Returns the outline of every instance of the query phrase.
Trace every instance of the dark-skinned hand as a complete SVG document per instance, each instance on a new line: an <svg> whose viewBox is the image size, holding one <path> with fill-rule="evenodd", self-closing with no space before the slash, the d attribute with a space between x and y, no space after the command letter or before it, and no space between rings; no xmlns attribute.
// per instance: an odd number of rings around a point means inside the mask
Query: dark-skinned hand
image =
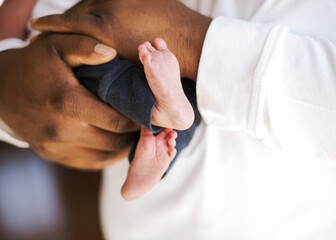
<svg viewBox="0 0 336 240"><path fill-rule="evenodd" d="M137 47L145 41L152 41L158 37L165 39L170 49L177 57L180 64L182 77L187 77L196 80L199 61L205 36L210 23L211 19L196 12L188 8L177 0L87 0L79 3L69 10L64 14L48 16L32 21L32 27L41 31L66 32L85 34L91 36L116 49L121 57L128 59L134 62L138 62L138 54Z"/></svg>
<svg viewBox="0 0 336 240"><path fill-rule="evenodd" d="M28 142L38 154L47 159L64 165L80 169L95 170L101 169L127 155L130 147L135 137L134 131L138 130L138 126L128 119L117 112L101 101L78 83L72 72L71 68L83 64L95 65L104 63L113 59L116 54L114 50L89 37L69 34L43 34L27 47L21 49L9 50L0 53L0 117L19 137Z"/></svg>

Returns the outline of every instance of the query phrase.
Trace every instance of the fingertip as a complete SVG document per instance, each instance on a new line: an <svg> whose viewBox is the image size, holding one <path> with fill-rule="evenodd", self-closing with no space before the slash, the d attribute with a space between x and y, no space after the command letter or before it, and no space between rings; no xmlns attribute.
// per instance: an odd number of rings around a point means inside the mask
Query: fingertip
<svg viewBox="0 0 336 240"><path fill-rule="evenodd" d="M99 44L96 44L94 48L94 52L98 54L99 55L106 56L108 55L116 57L115 56L117 55L117 51L113 48L101 43L97 43Z"/></svg>
<svg viewBox="0 0 336 240"><path fill-rule="evenodd" d="M35 24L38 22L39 18L33 18L35 19L31 19L29 23L29 26L32 28L34 28Z"/></svg>
<svg viewBox="0 0 336 240"><path fill-rule="evenodd" d="M30 27L35 30L39 30L41 31L48 30L52 30L46 28L51 27L54 23L57 27L57 25L60 25L60 19L62 19L62 15L60 14L53 14L55 15L44 16L46 17L35 18L30 20ZM58 29L56 26L55 29Z"/></svg>
<svg viewBox="0 0 336 240"><path fill-rule="evenodd" d="M100 43L96 44L96 40L88 38L87 41L83 42L81 47L77 49L72 47L69 42L69 46L65 47L65 45L61 46L64 48L62 52L64 61L72 67L76 67L84 64L87 65L98 65L106 63L112 61L117 55L116 50L106 45Z"/></svg>

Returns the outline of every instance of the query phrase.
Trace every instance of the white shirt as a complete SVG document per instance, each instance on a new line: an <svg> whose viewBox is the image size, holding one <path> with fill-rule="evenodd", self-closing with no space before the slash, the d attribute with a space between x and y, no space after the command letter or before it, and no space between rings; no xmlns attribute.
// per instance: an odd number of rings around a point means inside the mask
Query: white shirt
<svg viewBox="0 0 336 240"><path fill-rule="evenodd" d="M197 82L197 98L203 121L191 143L181 154L169 174L151 191L137 201L127 202L120 197L120 189L125 179L129 165L126 159L120 165L107 168L104 172L101 199L101 217L105 239L132 240L268 240L273 239L314 240L336 240L336 40L336 1L324 0L183 0L188 6L214 18L206 37L201 58Z"/></svg>

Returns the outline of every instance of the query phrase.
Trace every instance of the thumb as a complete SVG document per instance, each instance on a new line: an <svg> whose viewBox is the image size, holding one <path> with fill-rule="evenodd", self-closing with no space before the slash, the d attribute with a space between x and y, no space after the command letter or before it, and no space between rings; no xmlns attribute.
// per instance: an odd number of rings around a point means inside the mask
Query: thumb
<svg viewBox="0 0 336 240"><path fill-rule="evenodd" d="M97 20L92 16L88 14L78 14L71 12L66 12L68 13L60 14L50 15L39 18L33 19L31 20L30 25L33 29L43 32L53 32L74 33L83 34L95 36L102 34L101 24L97 24Z"/></svg>
<svg viewBox="0 0 336 240"><path fill-rule="evenodd" d="M70 34L53 34L53 43L57 51L62 59L71 67L76 67L82 65L97 65L105 63L110 61L114 59L117 54L116 50L108 46L103 44L97 40L87 36Z"/></svg>

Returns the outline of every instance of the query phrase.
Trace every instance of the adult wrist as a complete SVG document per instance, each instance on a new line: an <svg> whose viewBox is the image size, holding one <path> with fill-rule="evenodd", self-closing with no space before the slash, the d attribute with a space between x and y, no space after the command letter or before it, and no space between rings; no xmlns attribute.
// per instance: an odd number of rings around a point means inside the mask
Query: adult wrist
<svg viewBox="0 0 336 240"><path fill-rule="evenodd" d="M212 19L206 16L197 13L194 18L189 21L190 23L184 32L185 37L184 42L186 43L182 44L183 49L181 51L180 61L181 69L181 76L191 79L196 81L197 77L198 68L202 51L203 46L206 34L211 23Z"/></svg>

